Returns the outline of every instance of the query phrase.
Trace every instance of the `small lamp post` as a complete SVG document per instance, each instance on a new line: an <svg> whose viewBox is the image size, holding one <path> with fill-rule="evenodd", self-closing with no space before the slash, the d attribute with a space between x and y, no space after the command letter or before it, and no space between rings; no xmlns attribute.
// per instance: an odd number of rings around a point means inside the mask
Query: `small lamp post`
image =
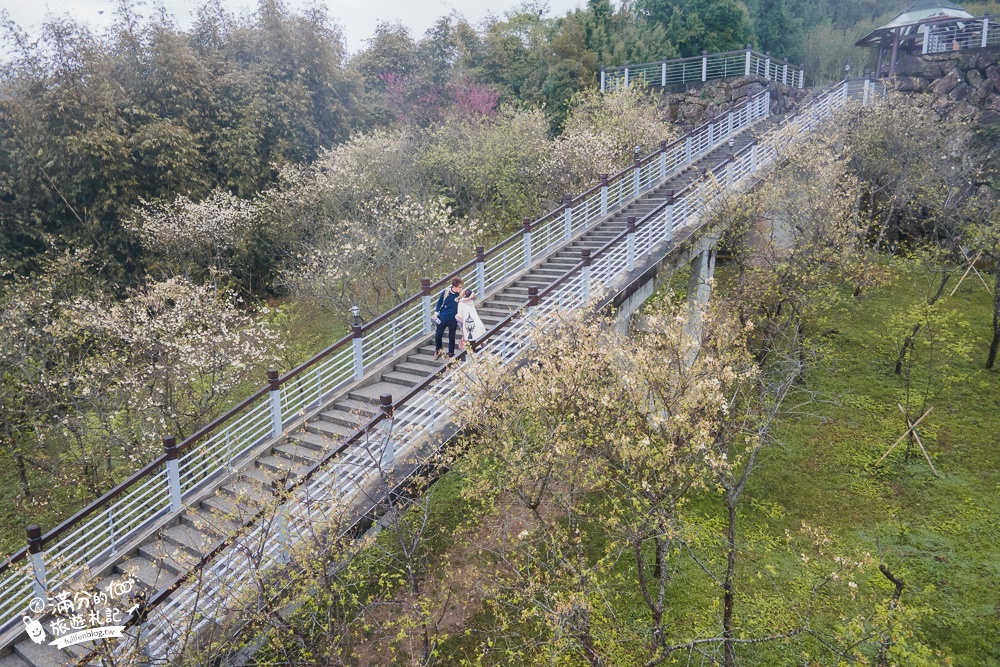
<svg viewBox="0 0 1000 667"><path fill-rule="evenodd" d="M850 69L851 67L849 63L845 66L845 78L849 80L850 73Z"/></svg>
<svg viewBox="0 0 1000 667"><path fill-rule="evenodd" d="M360 326L361 322L360 313L360 307L356 305L352 305L350 309L351 317L352 315L353 325L354 327Z"/></svg>
<svg viewBox="0 0 1000 667"><path fill-rule="evenodd" d="M641 146L635 146L634 149L634 157L635 161L639 161L641 157Z"/></svg>
<svg viewBox="0 0 1000 667"><path fill-rule="evenodd" d="M464 325L466 332L466 340L471 341L473 340L473 333L475 329L476 325L475 321L470 313L465 320Z"/></svg>

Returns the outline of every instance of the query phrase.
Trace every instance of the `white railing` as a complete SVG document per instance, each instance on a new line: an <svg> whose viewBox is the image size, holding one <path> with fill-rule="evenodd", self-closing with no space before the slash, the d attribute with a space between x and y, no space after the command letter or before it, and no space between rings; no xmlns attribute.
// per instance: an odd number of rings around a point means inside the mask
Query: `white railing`
<svg viewBox="0 0 1000 667"><path fill-rule="evenodd" d="M355 326L353 333L280 378L275 371L271 383L182 442L172 462L164 455L40 539L45 550L33 561L45 568L40 577L51 591L61 585L87 565L105 561L150 526L182 511L184 500L203 489L209 483L233 472L237 464L251 451L298 424L306 414L352 382L366 376L376 365L430 333L430 311L442 286L457 274L483 295L497 290L513 277L578 234L705 155L770 112L770 95L765 91L653 153L543 217L442 280L365 325ZM0 632L21 623L22 603L33 587L32 560L25 549L12 557L9 564L0 563Z"/></svg>
<svg viewBox="0 0 1000 667"><path fill-rule="evenodd" d="M781 60L772 58L769 53L762 54L749 48L744 50L719 53L657 62L606 68L602 68L600 76L600 92L617 90L632 85L655 87L666 87L671 85L704 82L711 80L753 75L801 89L804 84L804 66L789 65L787 58Z"/></svg>
<svg viewBox="0 0 1000 667"><path fill-rule="evenodd" d="M143 633L148 639L147 653L155 660L170 661L185 632L197 631L223 619L246 603L246 594L260 591L253 584L276 566L286 562L294 540L314 541L319 530L342 536L348 529L347 509L357 510L356 504L376 501L366 495L379 486L383 473L397 463L411 459L431 435L454 417L450 406L454 405L455 374L463 371L462 364L449 366L395 404L393 416L376 418L368 426L370 437L359 437L292 492L288 500L273 509L274 521L262 516L248 532L201 569L200 574L152 610ZM770 132L759 144L753 143L712 170L710 177L692 183L638 222L633 240L624 232L596 252L589 266L580 261L521 314L508 319L489 332L479 354L492 356L501 365L513 364L536 332L554 323L557 312L589 306L599 290L616 283L626 270L630 242L638 257L651 253L656 245L669 240L677 242L696 235L716 198L739 192L785 154L794 143L847 102L846 82L821 95L788 122Z"/></svg>
<svg viewBox="0 0 1000 667"><path fill-rule="evenodd" d="M923 54L1000 46L1000 29L988 15L982 17L960 21L951 21L940 24L927 24L922 43L922 50Z"/></svg>

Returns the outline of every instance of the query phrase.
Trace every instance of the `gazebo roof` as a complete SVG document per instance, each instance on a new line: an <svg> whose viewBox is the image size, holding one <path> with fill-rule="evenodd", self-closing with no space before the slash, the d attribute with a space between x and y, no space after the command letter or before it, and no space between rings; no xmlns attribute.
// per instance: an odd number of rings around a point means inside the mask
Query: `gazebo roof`
<svg viewBox="0 0 1000 667"><path fill-rule="evenodd" d="M947 0L917 0L887 24L873 31L857 42L855 46L870 47L877 47L885 37L900 29L901 36L915 34L923 24L954 20L973 18L973 16L957 5Z"/></svg>

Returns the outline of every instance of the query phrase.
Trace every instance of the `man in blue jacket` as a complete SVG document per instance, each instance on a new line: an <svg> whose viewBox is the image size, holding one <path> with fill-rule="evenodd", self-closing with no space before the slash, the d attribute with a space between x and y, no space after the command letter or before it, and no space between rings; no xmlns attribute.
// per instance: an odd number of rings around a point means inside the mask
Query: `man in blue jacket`
<svg viewBox="0 0 1000 667"><path fill-rule="evenodd" d="M449 346L448 357L454 356L456 338L458 303L464 291L464 282L459 278L453 278L451 288L442 291L437 302L437 310L439 321L436 328L435 343L435 359L440 358L443 348L443 335L446 327L449 331Z"/></svg>

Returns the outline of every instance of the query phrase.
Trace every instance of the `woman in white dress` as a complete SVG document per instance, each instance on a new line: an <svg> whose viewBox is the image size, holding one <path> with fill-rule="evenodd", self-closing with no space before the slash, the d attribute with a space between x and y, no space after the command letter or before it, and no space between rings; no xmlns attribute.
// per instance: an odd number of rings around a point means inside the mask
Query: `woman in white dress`
<svg viewBox="0 0 1000 667"><path fill-rule="evenodd" d="M458 325L462 333L460 349L464 349L466 340L477 340L483 336L486 332L486 328L479 316L474 303L477 297L476 293L467 289L459 300L457 317ZM467 326L467 320L471 317L475 325L470 336Z"/></svg>

